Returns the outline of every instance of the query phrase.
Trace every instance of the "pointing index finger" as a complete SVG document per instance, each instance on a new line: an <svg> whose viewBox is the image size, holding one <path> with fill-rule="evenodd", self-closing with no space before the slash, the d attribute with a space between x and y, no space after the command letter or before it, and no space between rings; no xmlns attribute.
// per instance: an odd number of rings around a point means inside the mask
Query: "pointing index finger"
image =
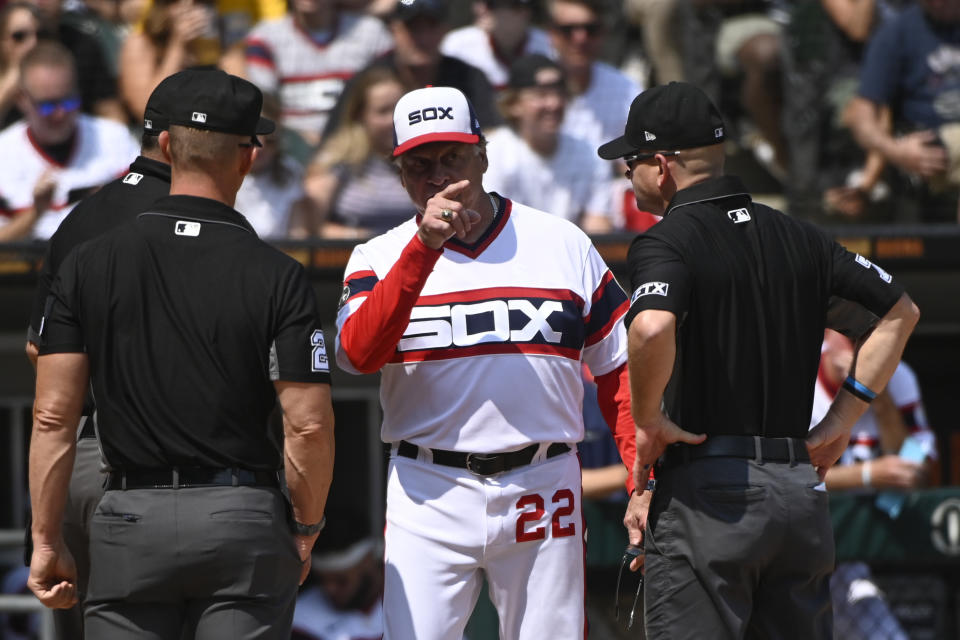
<svg viewBox="0 0 960 640"><path fill-rule="evenodd" d="M452 200L470 185L470 180L465 179L446 186L446 187L435 195Z"/></svg>

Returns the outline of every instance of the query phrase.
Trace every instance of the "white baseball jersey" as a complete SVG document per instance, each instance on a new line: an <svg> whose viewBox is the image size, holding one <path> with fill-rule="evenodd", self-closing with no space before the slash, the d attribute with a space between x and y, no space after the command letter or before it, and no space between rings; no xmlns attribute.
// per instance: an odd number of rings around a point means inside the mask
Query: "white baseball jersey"
<svg viewBox="0 0 960 640"><path fill-rule="evenodd" d="M907 426L914 436L929 439L932 457L936 457L935 437L928 424L920 393L916 375L906 363L900 362L886 387L895 405L901 413ZM872 459L881 455L880 444L880 433L875 413L871 406L855 424L851 432L850 443L840 459L839 464L847 465ZM811 420L811 428L817 424L826 414L839 388L831 389L821 367L814 390L814 401Z"/></svg>
<svg viewBox="0 0 960 640"><path fill-rule="evenodd" d="M473 251L449 242L429 276L411 313L411 319L389 362L382 369L380 393L384 416L382 439L386 442L405 440L423 446L459 451L494 452L515 450L536 442L577 442L583 439L581 357L596 377L611 371L626 361L626 332L621 319L628 307L626 296L588 238L578 227L557 217L507 200L505 210ZM337 318L339 331L348 317L357 311L378 281L384 278L416 232L418 222L413 219L355 248L346 268L344 300ZM336 361L347 371L358 372L348 357L338 330ZM456 390L453 396L438 390Z"/></svg>
<svg viewBox="0 0 960 640"><path fill-rule="evenodd" d="M526 640L534 638L579 639L584 638L584 543L579 462L573 451L547 458L547 443L575 443L583 438L581 360L598 376L610 373L622 381L626 352L626 297L586 235L567 220L506 200L488 231L472 246L448 240L441 254L425 248L416 237L416 218L355 248L346 268L345 289L338 317L337 359L342 369L357 371L348 353L364 359L376 348L381 371L382 439L390 443L404 440L420 446L417 460L394 454L388 472L385 545L384 639L459 640L481 585L481 573L486 576L504 637ZM532 443L540 443L532 463L489 476L479 476L466 469L434 464L427 448L487 453L518 450ZM370 317L380 315L398 324L382 330ZM617 415L629 412L621 394L615 401ZM357 365L368 370L373 366L368 358ZM391 330L390 341L375 341Z"/></svg>
<svg viewBox="0 0 960 640"><path fill-rule="evenodd" d="M584 212L611 216L612 204L612 192L608 187L611 176L610 165L596 155L596 149L586 141L561 132L557 149L550 157L544 157L537 153L509 127L502 127L492 132L487 138L487 152L489 167L484 176L484 186L500 193L510 193L515 200L531 207L548 212L576 223Z"/></svg>
<svg viewBox="0 0 960 640"><path fill-rule="evenodd" d="M345 610L338 610L331 605L319 587L314 587L305 591L297 598L292 629L297 635L317 640L380 640L383 633L383 613L381 601L378 599L368 612L355 609Z"/></svg>
<svg viewBox="0 0 960 640"><path fill-rule="evenodd" d="M124 126L111 120L78 114L76 135L73 150L67 162L61 165L44 153L34 140L24 120L18 121L0 132L0 209L0 226L4 226L15 216L33 206L33 191L37 181L49 171L57 183L50 207L41 214L33 230L33 237L48 239L80 199L99 187L125 174L130 164L139 155L139 147Z"/></svg>
<svg viewBox="0 0 960 640"><path fill-rule="evenodd" d="M392 39L381 21L373 17L340 11L336 28L320 37L310 34L298 25L291 15L260 23L248 35L246 45L248 78L266 92L278 95L282 110L281 119L284 125L299 131L322 132L329 113L335 106L347 80L376 57L392 48Z"/></svg>
<svg viewBox="0 0 960 640"><path fill-rule="evenodd" d="M608 141L623 135L627 116L631 103L643 88L628 76L609 64L601 62L595 62L592 68L591 83L585 92L570 99L567 106L562 129L574 136L587 140L595 148Z"/></svg>
<svg viewBox="0 0 960 640"><path fill-rule="evenodd" d="M454 30L447 34L441 44L441 52L446 55L457 58L483 71L491 85L498 90L505 87L509 78L509 69L512 62L523 55L534 54L551 55L552 49L548 35L541 29L532 27L527 30L527 35L516 52L510 52L510 58L503 57L494 47L490 33L479 27L470 25Z"/></svg>

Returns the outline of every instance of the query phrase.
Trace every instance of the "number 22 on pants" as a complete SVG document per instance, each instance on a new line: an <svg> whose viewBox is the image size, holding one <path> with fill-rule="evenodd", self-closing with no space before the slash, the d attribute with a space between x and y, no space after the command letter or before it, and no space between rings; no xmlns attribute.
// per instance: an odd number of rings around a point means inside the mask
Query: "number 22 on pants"
<svg viewBox="0 0 960 640"><path fill-rule="evenodd" d="M516 526L516 543L546 539L546 527L542 526L527 530L528 524L538 522L543 516L545 512L545 505L544 498L539 494L528 494L520 498L516 504L516 509L522 512L518 515ZM574 511L574 495L570 489L562 489L555 492L552 497L552 504L559 505L554 509L551 521L553 538L560 538L575 535L575 523L572 521L563 526L560 519L571 515Z"/></svg>

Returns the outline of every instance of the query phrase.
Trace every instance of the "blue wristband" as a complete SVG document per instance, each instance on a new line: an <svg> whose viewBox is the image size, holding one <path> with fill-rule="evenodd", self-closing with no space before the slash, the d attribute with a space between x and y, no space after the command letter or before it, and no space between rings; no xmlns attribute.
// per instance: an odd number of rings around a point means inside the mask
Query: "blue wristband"
<svg viewBox="0 0 960 640"><path fill-rule="evenodd" d="M865 402L869 403L875 398L877 394L851 376L848 376L843 383L842 387L859 399Z"/></svg>

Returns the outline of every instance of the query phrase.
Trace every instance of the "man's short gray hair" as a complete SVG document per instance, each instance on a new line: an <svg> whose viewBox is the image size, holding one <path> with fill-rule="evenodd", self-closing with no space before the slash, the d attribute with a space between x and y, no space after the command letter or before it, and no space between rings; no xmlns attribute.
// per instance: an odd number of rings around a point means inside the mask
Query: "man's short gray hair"
<svg viewBox="0 0 960 640"><path fill-rule="evenodd" d="M169 146L172 164L181 169L207 171L215 171L221 167L223 162L233 157L238 151L238 145L243 142L243 136L212 131L172 124L169 128L170 142Z"/></svg>

